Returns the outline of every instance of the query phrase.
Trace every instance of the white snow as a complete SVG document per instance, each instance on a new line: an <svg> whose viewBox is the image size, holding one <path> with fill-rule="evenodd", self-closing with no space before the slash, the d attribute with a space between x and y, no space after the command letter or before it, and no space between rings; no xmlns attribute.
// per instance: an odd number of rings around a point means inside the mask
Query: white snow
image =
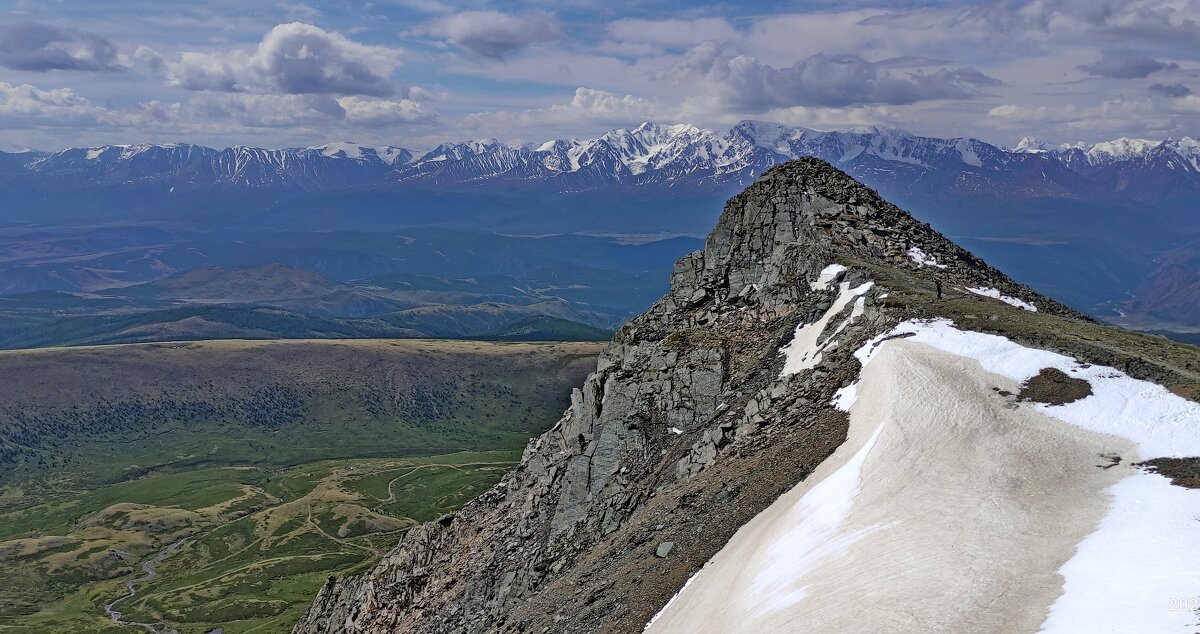
<svg viewBox="0 0 1200 634"><path fill-rule="evenodd" d="M997 384L1014 391L1011 381L984 372L975 361L903 339L859 351L868 362L858 384L839 391L836 402L852 409L846 441L807 477L736 532L650 630L663 633L730 634L885 631L896 632L1036 632L1062 588L1058 570L1104 515L1104 491L1131 471L1127 465L1118 470L1096 469L1096 457L1109 449L1132 455L1130 443L1054 421L1029 406L1012 407L991 389Z"/></svg>
<svg viewBox="0 0 1200 634"><path fill-rule="evenodd" d="M411 152L404 149L392 146L375 147L376 155L386 163L390 165L397 165L402 163L411 157Z"/></svg>
<svg viewBox="0 0 1200 634"><path fill-rule="evenodd" d="M974 294L995 299L1030 312L1037 312L1037 307L1018 298L1004 295L997 289L986 287L972 287L965 289Z"/></svg>
<svg viewBox="0 0 1200 634"><path fill-rule="evenodd" d="M765 549L768 564L757 573L749 587L743 590L744 595L756 603L760 614L767 614L781 610L802 601L808 592L805 586L796 587L796 583L826 561L845 553L853 544L887 524L874 524L850 531L842 531L842 524L850 513L860 489L863 464L879 437L884 425L879 425L863 446L842 466L806 492L789 512L794 522L791 528L775 536Z"/></svg>
<svg viewBox="0 0 1200 634"><path fill-rule="evenodd" d="M962 160L965 164L977 167L982 167L982 162L975 150L972 140L968 139L959 139L956 143L956 147Z"/></svg>
<svg viewBox="0 0 1200 634"><path fill-rule="evenodd" d="M818 275L818 279L814 282L810 283L810 287L814 290L824 290L828 288L830 283L839 275L848 269L844 266L839 264L831 264L823 269Z"/></svg>
<svg viewBox="0 0 1200 634"><path fill-rule="evenodd" d="M853 383L837 390L830 404L840 411L849 412L853 406L857 399L857 383Z"/></svg>
<svg viewBox="0 0 1200 634"><path fill-rule="evenodd" d="M947 268L947 265L939 264L934 257L928 255L921 249L915 246L910 248L907 252L908 257L920 267L931 266L943 269Z"/></svg>
<svg viewBox="0 0 1200 634"><path fill-rule="evenodd" d="M1187 610L1171 610L1171 599L1194 599L1200 586L1200 491L1171 485L1167 479L1130 465L1153 456L1200 456L1200 406L1112 368L1082 364L1064 355L1025 347L999 336L959 330L948 320L908 321L855 351L864 369L859 381L837 391L832 405L851 414L847 440L808 477L740 529L647 626L652 632L711 634L820 631L998 631L1062 633L1089 632L1194 632L1197 617ZM997 385L1010 390L1049 366L1090 382L1094 394L1066 405L1020 404L994 393ZM1123 459L1114 469L1100 469L1101 456L1114 451ZM844 283L839 299L853 292Z"/></svg>
<svg viewBox="0 0 1200 634"><path fill-rule="evenodd" d="M1013 153L1040 154L1048 153L1049 145L1036 137L1026 136L1021 139L1013 149Z"/></svg>
<svg viewBox="0 0 1200 634"><path fill-rule="evenodd" d="M1113 503L1097 530L1081 542L1074 557L1059 570L1065 580L1063 592L1053 606L1041 632L1191 632L1197 618L1190 612L1168 610L1168 600L1196 596L1200 585L1200 490L1176 487L1164 476L1137 471L1109 489ZM1136 443L1142 454L1139 458L1200 456L1200 406L1155 384L1135 379L1114 368L1082 364L1065 355L1024 347L1000 336L958 330L946 319L927 322L905 322L888 335L914 333L910 340L979 361L985 370L1022 383L1049 366L1091 383L1093 395L1065 405L1037 405L1038 409L1054 418L1085 429L1123 437ZM876 354L883 337L856 353L865 365Z"/></svg>
<svg viewBox="0 0 1200 634"><path fill-rule="evenodd" d="M1099 165L1143 155L1158 146L1161 142L1144 139L1120 138L1114 140L1089 144L1082 142L1071 144L1064 144L1063 149L1077 148L1083 151L1089 163L1093 165Z"/></svg>
<svg viewBox="0 0 1200 634"><path fill-rule="evenodd" d="M1170 609L1171 599L1195 600L1200 594L1200 491L1175 486L1159 474L1139 473L1126 478L1108 490L1113 498L1110 510L1096 531L1081 542L1075 555L1059 570L1065 580L1062 596L1054 603L1041 631L1046 634L1088 632L1195 632L1197 615L1185 609Z"/></svg>
<svg viewBox="0 0 1200 634"><path fill-rule="evenodd" d="M1192 166L1193 169L1200 171L1200 140L1185 136L1177 140L1169 140L1164 143L1173 150Z"/></svg>
<svg viewBox="0 0 1200 634"><path fill-rule="evenodd" d="M684 432L678 428L673 426L670 428L670 432L677 435L682 435Z"/></svg>
<svg viewBox="0 0 1200 634"><path fill-rule="evenodd" d="M959 330L947 319L923 322L913 321L903 323L887 335L914 333L908 340L923 343L947 352L979 361L985 370L1023 383L1045 368L1059 369L1070 376L1086 380L1092 385L1093 395L1075 402L1056 406L1038 405L1038 409L1060 420L1089 430L1123 437L1138 444L1147 458L1170 456L1200 456L1200 405L1187 400L1154 383L1134 379L1114 368L1082 364L1071 358L1054 352L1024 347L1001 336ZM879 348L873 342L856 353L861 363L867 364Z"/></svg>
<svg viewBox="0 0 1200 634"><path fill-rule="evenodd" d="M782 376L793 374L814 367L820 362L823 350L833 343L836 336L850 323L862 314L865 297L861 297L873 286L873 282L867 282L851 290L849 282L844 282L839 285L839 294L825 314L815 322L797 326L793 340L780 351L786 355ZM824 342L818 342L819 338L832 318L842 312L855 299L859 300L851 310L851 315L841 322Z"/></svg>
<svg viewBox="0 0 1200 634"><path fill-rule="evenodd" d="M307 149L319 152L324 156L332 158L340 158L338 154L343 154L345 158L353 160L362 160L366 158L368 151L374 153L380 160L393 165L402 154L403 150L390 146L370 147L347 141L326 143L322 145L308 147Z"/></svg>
<svg viewBox="0 0 1200 634"><path fill-rule="evenodd" d="M361 159L363 156L362 147L350 142L336 142L310 148L319 152L326 157L336 157L340 153L344 153L345 158L354 159Z"/></svg>

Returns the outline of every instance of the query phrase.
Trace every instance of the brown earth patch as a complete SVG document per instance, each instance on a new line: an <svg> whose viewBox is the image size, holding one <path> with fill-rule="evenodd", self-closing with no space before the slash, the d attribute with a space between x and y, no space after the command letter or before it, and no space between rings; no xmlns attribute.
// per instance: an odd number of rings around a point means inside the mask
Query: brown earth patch
<svg viewBox="0 0 1200 634"><path fill-rule="evenodd" d="M1136 465L1143 467L1172 479L1172 484L1186 488L1200 488L1200 457L1175 458L1171 457L1163 457L1141 462Z"/></svg>
<svg viewBox="0 0 1200 634"><path fill-rule="evenodd" d="M1091 395L1092 391L1090 383L1085 380L1071 377L1060 370L1053 368L1044 368L1037 375L1026 381L1018 395L1019 400L1026 401L1033 401L1053 405L1060 405L1073 402Z"/></svg>
<svg viewBox="0 0 1200 634"><path fill-rule="evenodd" d="M1191 400L1200 402L1200 383L1182 383L1169 386L1170 391L1184 398Z"/></svg>

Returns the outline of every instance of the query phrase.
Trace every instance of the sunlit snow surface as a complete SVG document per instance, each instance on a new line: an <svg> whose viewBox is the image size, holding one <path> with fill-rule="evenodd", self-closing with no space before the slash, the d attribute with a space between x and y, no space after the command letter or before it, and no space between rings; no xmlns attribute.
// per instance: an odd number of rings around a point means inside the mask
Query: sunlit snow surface
<svg viewBox="0 0 1200 634"><path fill-rule="evenodd" d="M1017 298L1001 294L999 290L993 288L983 287L973 287L965 289L974 294L991 298L996 299L1010 305L1032 312L1037 312L1036 306Z"/></svg>
<svg viewBox="0 0 1200 634"><path fill-rule="evenodd" d="M966 359L977 361L982 370L1020 384L1049 366L1090 382L1094 394L1067 405L1020 404L1063 422L1056 425L1042 416L988 418L987 408L1003 409L998 404L944 403L959 413L980 412L980 422L949 423L944 440L969 452L975 441L995 443L996 459L1012 444L1014 465L1047 456L1083 458L1083 469L1099 471L1103 446L1119 446L1123 464L1083 499L1057 501L1072 514L1058 518L1071 537L1040 554L1010 553L1041 532L1055 532L1053 494L1061 476L1058 464L1038 473L1023 490L967 477L940 496L918 479L897 488L907 470L895 471L887 453L901 448L938 448L942 443L926 434L940 429L910 418L888 418L888 407L902 407L909 417L940 408L938 403L887 405L888 397L936 399L940 387L914 366L912 382L895 393L884 392L888 383L851 384L837 391L832 405L848 412L853 406L863 428L823 464L821 475L800 484L740 530L726 547L656 617L656 631L747 634L770 622L775 631L817 631L794 618L817 618L845 626L857 617L834 611L843 610L840 591L875 592L882 601L904 596L905 589L887 590L887 570L918 571L907 581L921 583L920 590L937 591L939 579L959 579L940 589L959 597L973 596L963 567L977 566L989 588L1022 587L1022 569L1032 575L1030 597L1042 597L1037 605L1005 607L1002 595L978 604L949 602L931 595L921 614L903 614L891 631L917 632L940 623L987 623L988 616L944 614L935 610L1033 610L1027 621L1011 631L1073 632L1195 632L1196 614L1172 608L1171 599L1184 607L1200 588L1200 491L1173 486L1168 479L1127 465L1156 456L1200 456L1200 407L1152 383L1136 380L1112 368L1086 365L1060 354L1023 347L1003 337L959 330L949 320L907 321L855 352L868 376L903 371L920 356L922 344L957 358L963 372L975 375ZM997 505L1011 515L960 515L980 524L961 524L962 542L925 542L941 523L921 523L947 500ZM1013 424L1054 425L1063 444L1044 450L1021 433ZM909 342L887 354L887 369L867 367L898 336ZM1002 524L1028 518L1026 507L1042 519L1039 524L1014 532ZM855 294L842 282L836 304L845 309ZM947 387L948 398L975 398L964 385ZM866 610L863 622L892 622L891 616ZM1097 513L1088 520L1069 526L1085 507ZM918 453L934 461L954 460L948 455ZM1093 476L1079 472L1067 491ZM1001 425L965 434L990 420ZM812 350L800 344L802 325L791 347ZM962 559L964 551L982 555L984 559ZM980 543L974 527L992 536ZM980 547L1011 538L1012 544ZM888 508L893 495L905 500Z"/></svg>
<svg viewBox="0 0 1200 634"><path fill-rule="evenodd" d="M848 268L839 264L831 264L823 269L818 275L818 279L814 282L810 283L810 287L814 290L826 290L834 279Z"/></svg>
<svg viewBox="0 0 1200 634"><path fill-rule="evenodd" d="M1086 380L1092 385L1093 395L1066 405L1037 405L1040 410L1053 417L1089 430L1117 435L1137 443L1142 450L1145 459L1168 456L1200 456L1200 406L1174 394L1158 384L1134 379L1114 368L1084 364L1061 354L1025 347L1000 336L959 330L948 320L907 321L875 341L898 334L913 333L909 340L926 344L947 352L979 361L985 370L1023 383L1045 368L1056 368L1073 377ZM868 362L878 347L873 342L856 353L861 362Z"/></svg>
<svg viewBox="0 0 1200 634"><path fill-rule="evenodd" d="M821 360L823 349L836 344L836 338L847 325L862 315L865 305L865 294L873 286L873 282L867 282L852 289L847 281L839 284L839 295L823 316L811 324L802 324L797 327L792 341L781 350L786 356L781 376L792 374L814 367ZM825 340L819 340L830 321L847 307L851 301L855 301L850 315L840 323ZM823 270L817 282L812 284L814 289L825 289L831 280L845 268L833 269L840 265L833 265Z"/></svg>
<svg viewBox="0 0 1200 634"><path fill-rule="evenodd" d="M933 257L928 255L921 249L917 247L911 247L907 252L908 257L920 267L931 266L942 269L948 268L946 265L940 264Z"/></svg>
<svg viewBox="0 0 1200 634"><path fill-rule="evenodd" d="M860 489L862 469L867 456L875 445L883 428L880 424L865 444L843 465L809 490L790 511L794 524L767 547L769 563L755 577L749 588L743 589L742 603L757 606L759 613L772 613L802 601L809 592L805 586L795 587L796 582L816 569L825 561L843 554L857 541L886 525L878 524L846 532L841 527L850 513Z"/></svg>
<svg viewBox="0 0 1200 634"><path fill-rule="evenodd" d="M1111 488L1112 506L1096 531L1081 542L1076 553L1059 571L1065 580L1063 593L1053 605L1041 631L1046 633L1109 632L1194 632L1200 617L1185 609L1172 609L1171 599L1184 603L1200 595L1200 490L1179 488L1162 476L1139 470ZM1085 365L1061 354L1024 347L1000 336L959 330L948 320L906 322L855 353L863 364L869 363L885 338L911 332L910 339L950 353L978 360L985 370L1022 383L1049 366L1091 383L1093 395L1065 405L1036 405L1045 414L1082 428L1127 438L1140 446L1141 458L1200 456L1200 406L1155 384L1138 380L1110 367ZM841 391L834 405L848 409Z"/></svg>

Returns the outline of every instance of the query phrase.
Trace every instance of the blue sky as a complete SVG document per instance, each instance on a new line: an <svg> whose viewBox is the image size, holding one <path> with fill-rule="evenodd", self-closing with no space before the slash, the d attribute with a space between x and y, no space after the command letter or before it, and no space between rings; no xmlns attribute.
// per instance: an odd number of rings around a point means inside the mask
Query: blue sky
<svg viewBox="0 0 1200 634"><path fill-rule="evenodd" d="M512 142L538 142L555 137L592 135L648 120L725 128L747 117L821 129L880 124L936 136L972 136L1005 145L1031 134L1053 142L1099 141L1124 136L1159 138L1200 134L1200 0L1014 0L967 2L829 1L776 3L582 0L449 3L438 0L311 1L182 3L144 0L105 1L0 1L0 147L25 146L47 149L116 142L192 141L212 145L295 146L342 139L423 149L445 140L492 137Z"/></svg>

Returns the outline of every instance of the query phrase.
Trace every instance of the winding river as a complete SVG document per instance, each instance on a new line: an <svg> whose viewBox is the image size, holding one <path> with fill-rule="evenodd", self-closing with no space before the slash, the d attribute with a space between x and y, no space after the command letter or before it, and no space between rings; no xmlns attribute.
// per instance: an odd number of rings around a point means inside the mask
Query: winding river
<svg viewBox="0 0 1200 634"><path fill-rule="evenodd" d="M157 573L154 566L171 554L181 545L183 540L178 540L168 545L157 553L150 559L142 563L143 574L130 580L126 581L126 594L112 601L104 606L105 611L114 622L122 625L139 627L153 634L179 634L174 629L156 624L124 620L121 612L116 609L117 605L134 597L137 593L137 586L153 579Z"/></svg>

